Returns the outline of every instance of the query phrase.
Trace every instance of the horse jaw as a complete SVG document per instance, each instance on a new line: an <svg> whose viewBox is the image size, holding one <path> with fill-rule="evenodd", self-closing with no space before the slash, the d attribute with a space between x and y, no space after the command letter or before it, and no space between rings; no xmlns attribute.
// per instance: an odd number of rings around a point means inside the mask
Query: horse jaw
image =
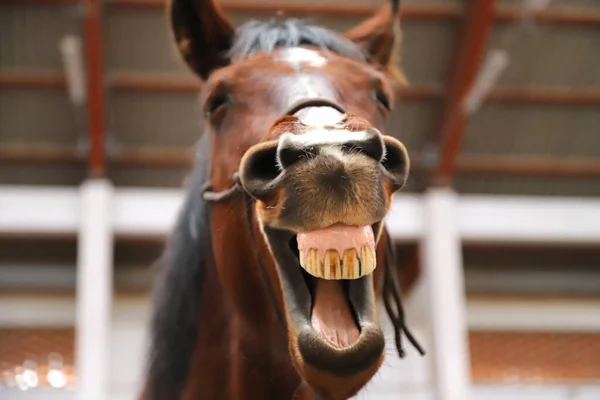
<svg viewBox="0 0 600 400"><path fill-rule="evenodd" d="M389 210L392 194L404 185L408 168L408 156L403 144L385 137L365 120L347 113L336 125L308 125L296 116L284 117L274 124L268 136L271 140L255 145L246 152L240 166L240 181L246 191L256 199L255 214L276 266L287 323L289 349L296 368L309 386L324 399L332 400L345 399L353 395L371 379L383 361L385 340L377 319L374 284L375 266L375 248L382 231L382 222ZM306 113L315 111L315 102L307 102L301 110Z"/></svg>
<svg viewBox="0 0 600 400"><path fill-rule="evenodd" d="M347 298L349 310L355 317L359 336L351 343L342 341L337 343L331 341L315 326L314 319L315 293L311 293L311 289L306 280L307 273L301 268L298 256L290 245L290 241L294 241L295 233L261 225L262 230L275 261L284 299L284 304L288 335L288 344L291 357L297 370L309 387L324 399L331 400L343 400L352 396L368 383L383 362L385 342L384 337L378 322L375 304L374 273L352 280L326 281L332 284L347 285ZM376 224L373 228L378 239L381 229L380 224Z"/></svg>

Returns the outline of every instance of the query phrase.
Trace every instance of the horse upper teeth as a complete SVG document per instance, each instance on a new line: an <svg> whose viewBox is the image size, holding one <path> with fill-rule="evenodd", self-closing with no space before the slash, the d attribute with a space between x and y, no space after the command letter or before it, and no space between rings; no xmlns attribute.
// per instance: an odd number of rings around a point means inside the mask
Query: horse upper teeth
<svg viewBox="0 0 600 400"><path fill-rule="evenodd" d="M318 249L311 249L305 253L300 251L300 264L308 273L316 277L329 280L352 279L357 279L373 272L376 266L376 258L371 248L364 246L358 250L354 249L345 250L341 258L336 250L327 250L322 258Z"/></svg>

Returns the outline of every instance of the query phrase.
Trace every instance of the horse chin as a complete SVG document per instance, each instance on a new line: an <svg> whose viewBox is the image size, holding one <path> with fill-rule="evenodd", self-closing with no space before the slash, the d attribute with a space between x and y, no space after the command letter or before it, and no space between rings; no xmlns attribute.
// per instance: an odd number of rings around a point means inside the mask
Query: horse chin
<svg viewBox="0 0 600 400"><path fill-rule="evenodd" d="M324 399L333 400L346 399L354 395L369 381L379 368L384 358L385 339L377 319L373 278L373 273L351 280L326 280L309 275L300 265L296 236L292 231L264 227L263 230L275 259L284 296L285 313L288 326L289 349L296 368L307 384ZM374 224L373 229L377 234L380 229L380 224Z"/></svg>
<svg viewBox="0 0 600 400"><path fill-rule="evenodd" d="M383 361L385 341L383 334L373 314L357 311L372 307L371 301L360 294L368 287L372 288L372 274L358 280L349 282L349 308L356 314L356 323L359 334L356 340L343 347L325 335L315 325L313 317L310 322L301 327L298 334L290 338L290 348L296 366L307 383L323 398L333 400L349 398L358 392L374 375Z"/></svg>
<svg viewBox="0 0 600 400"><path fill-rule="evenodd" d="M304 331L296 338L290 337L290 350L295 366L306 383L314 392L318 394L320 399L335 400L345 400L355 395L372 379L384 360L383 343L383 335L378 327L373 327L356 348L351 350L341 351L323 345L321 339L308 329ZM323 364L314 363L315 356L321 360L328 358L333 359L326 363L327 367L323 368ZM353 363L354 369L343 366L347 362ZM312 346L316 347L313 350L305 351ZM365 350L360 350L358 346L364 346ZM357 363L358 358L363 360ZM320 351L321 355L315 355Z"/></svg>

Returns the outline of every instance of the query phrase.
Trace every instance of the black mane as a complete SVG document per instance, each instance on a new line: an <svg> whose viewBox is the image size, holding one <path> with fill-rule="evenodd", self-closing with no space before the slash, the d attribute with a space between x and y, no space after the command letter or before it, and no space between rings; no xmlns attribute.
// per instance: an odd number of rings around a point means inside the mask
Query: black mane
<svg viewBox="0 0 600 400"><path fill-rule="evenodd" d="M229 53L229 57L234 61L251 55L257 52L271 52L280 47L289 48L304 45L314 46L360 62L365 62L367 58L365 53L358 45L335 32L319 26L309 24L305 21L295 19L281 20L273 19L268 21L262 21L252 20L239 27L236 31L236 37Z"/></svg>
<svg viewBox="0 0 600 400"><path fill-rule="evenodd" d="M179 399L188 376L190 362L197 338L197 323L206 265L211 261L211 240L208 207L201 194L203 186L208 177L210 150L209 134L205 133L200 140L194 168L189 180L190 187L186 191L184 202L175 226L159 264L159 272L153 298L153 313L151 325L151 344L145 380L144 399L151 400Z"/></svg>

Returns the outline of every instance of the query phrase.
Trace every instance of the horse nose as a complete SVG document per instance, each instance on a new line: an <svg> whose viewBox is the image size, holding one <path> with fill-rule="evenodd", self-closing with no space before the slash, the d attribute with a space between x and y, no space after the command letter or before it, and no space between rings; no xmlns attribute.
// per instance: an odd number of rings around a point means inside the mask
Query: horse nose
<svg viewBox="0 0 600 400"><path fill-rule="evenodd" d="M379 131L373 128L368 128L363 131L358 132L340 131L328 131L319 129L299 135L289 133L285 133L280 137L277 152L277 161L284 170L302 160L312 158L318 155L336 152L341 155L348 154L363 154L373 159L378 162L382 162L386 152L383 137Z"/></svg>
<svg viewBox="0 0 600 400"><path fill-rule="evenodd" d="M280 169L285 170L297 163L322 155L338 157L340 167L344 162L353 163L352 158L347 156L353 154L362 154L381 164L385 173L391 184L394 191L401 189L405 184L408 176L410 164L408 153L404 145L398 140L390 136L384 136L376 128L368 127L361 131L315 129L301 134L285 133L280 137L276 152L276 159Z"/></svg>
<svg viewBox="0 0 600 400"><path fill-rule="evenodd" d="M243 157L240 168L240 180L246 191L256 198L267 199L278 190L284 178L284 172L296 164L319 157L323 156L324 164L315 164L325 166L331 174L336 175L334 169L342 171L347 167L362 165L353 161L353 155L363 155L384 167L380 170L391 183L392 190L396 191L403 187L407 179L409 168L409 158L406 150L400 141L391 137L382 135L377 129L370 127L360 131L351 131L344 129L333 129L308 127L302 132L292 133L286 132L281 135L278 140L273 140L253 146Z"/></svg>

